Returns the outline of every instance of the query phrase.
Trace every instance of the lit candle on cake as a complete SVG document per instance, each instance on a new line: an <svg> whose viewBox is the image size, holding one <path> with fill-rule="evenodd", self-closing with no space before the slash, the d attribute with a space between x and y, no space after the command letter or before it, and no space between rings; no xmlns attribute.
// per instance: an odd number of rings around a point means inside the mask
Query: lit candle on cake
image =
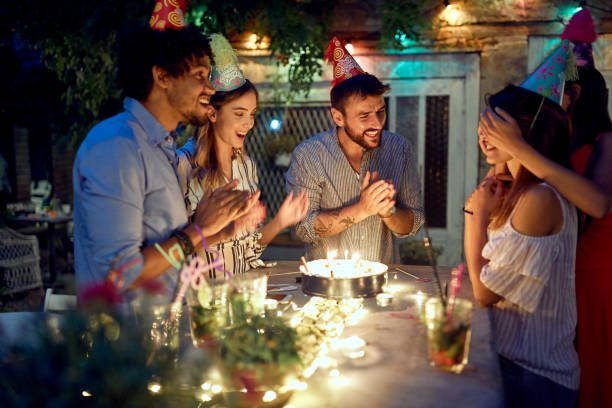
<svg viewBox="0 0 612 408"><path fill-rule="evenodd" d="M358 271L359 271L360 261L360 254L358 253L354 253L352 256L352 260L354 263L352 268Z"/></svg>
<svg viewBox="0 0 612 408"><path fill-rule="evenodd" d="M329 250L327 254L328 265L327 265L330 270L330 277L333 278L334 278L334 274L332 264L332 259L336 257L337 253L337 251L333 251L329 252Z"/></svg>

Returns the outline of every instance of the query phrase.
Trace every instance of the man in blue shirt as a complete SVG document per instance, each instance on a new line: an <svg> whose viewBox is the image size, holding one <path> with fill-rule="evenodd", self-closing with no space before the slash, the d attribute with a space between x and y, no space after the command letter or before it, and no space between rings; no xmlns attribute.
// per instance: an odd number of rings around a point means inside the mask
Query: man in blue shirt
<svg viewBox="0 0 612 408"><path fill-rule="evenodd" d="M80 294L87 286L106 281L112 269L125 290L128 299L137 297L142 286L156 280L165 287L164 298L169 299L177 286L178 272L154 245L158 244L166 253L173 246L178 243L185 252L191 252L202 243L196 224L211 244L232 235L233 221L249 210L257 201L259 193L252 195L234 189L236 182L232 182L214 192L210 198L201 201L190 224L177 175L176 136L175 130L180 123L206 124L209 98L215 92L209 80L211 53L208 39L197 29L186 28L179 30L155 31L147 28L126 36L119 46L119 81L126 97L124 103L125 111L100 123L91 130L79 148L73 167L75 233L75 262L77 289Z"/></svg>

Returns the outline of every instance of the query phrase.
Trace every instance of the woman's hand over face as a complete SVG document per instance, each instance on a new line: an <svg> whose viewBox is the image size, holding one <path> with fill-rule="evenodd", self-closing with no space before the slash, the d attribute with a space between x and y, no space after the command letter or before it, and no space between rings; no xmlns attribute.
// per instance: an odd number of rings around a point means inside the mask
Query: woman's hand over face
<svg viewBox="0 0 612 408"><path fill-rule="evenodd" d="M516 158L516 153L520 150L521 146L526 143L523 138L522 133L515 119L501 108L496 107L494 111L488 108L481 114L481 122L484 128L484 136L489 144L501 150L505 151L512 156Z"/></svg>

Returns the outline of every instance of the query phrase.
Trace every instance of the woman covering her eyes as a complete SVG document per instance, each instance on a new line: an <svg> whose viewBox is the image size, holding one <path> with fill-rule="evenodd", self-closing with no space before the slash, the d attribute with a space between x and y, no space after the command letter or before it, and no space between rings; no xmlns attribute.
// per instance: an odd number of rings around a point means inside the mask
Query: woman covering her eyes
<svg viewBox="0 0 612 408"><path fill-rule="evenodd" d="M573 169L560 166L543 155L524 141L516 121L504 110L498 109L485 115L485 132L490 143L508 152L526 168L553 186L564 196L582 211L576 258L576 291L578 318L577 335L577 347L581 370L580 390L578 400L578 407L612 407L612 349L610 345L612 336L612 123L608 110L608 88L602 75L595 67L591 43L595 41L597 36L593 20L586 7L573 16L561 37L571 41L578 66L578 80L566 82L561 105L569 116L572 132L571 157Z"/></svg>
<svg viewBox="0 0 612 408"><path fill-rule="evenodd" d="M212 34L211 39L211 47L216 61L212 71L212 83L216 93L210 98L209 124L197 129L194 137L187 142L179 151L179 175L185 196L188 215L193 213L201 199L232 180L238 180L237 189L249 191L253 195L259 191L256 163L244 152L244 142L248 132L253 128L258 96L256 88L243 74L237 64L237 58L228 41L220 34ZM225 269L234 274L240 274L264 264L259 257L268 243L284 228L295 224L303 218L308 207L308 197L303 193L294 196L291 192L284 201L275 217L265 225L257 230L257 226L265 217L265 209L262 205L253 210L242 219L235 222L235 228L231 231L225 230L221 242L214 247L223 257ZM213 259L213 253L203 252L199 254L210 263ZM212 269L210 278L220 278L218 271Z"/></svg>
<svg viewBox="0 0 612 408"><path fill-rule="evenodd" d="M466 202L464 243L467 262L475 298L483 306L491 307L494 343L499 357L507 407L573 407L576 400L580 377L578 358L574 345L577 318L574 277L577 234L577 214L574 206L553 187L536 176L504 149L491 143L486 130L486 114L500 107L513 117L526 143L553 162L569 168L570 133L568 117L560 106L556 83L542 83L536 72L519 87L509 86L488 99L489 105L478 126L479 145L489 164L506 165L513 179L508 188L492 173L479 185ZM557 73L563 73L568 44L563 44L552 57L560 61Z"/></svg>

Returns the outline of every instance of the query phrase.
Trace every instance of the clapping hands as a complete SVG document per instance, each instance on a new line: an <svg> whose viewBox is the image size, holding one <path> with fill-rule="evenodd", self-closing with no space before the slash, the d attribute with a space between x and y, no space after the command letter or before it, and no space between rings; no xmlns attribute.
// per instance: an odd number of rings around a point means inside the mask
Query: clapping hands
<svg viewBox="0 0 612 408"><path fill-rule="evenodd" d="M377 214L382 217L386 217L390 216L390 212L396 202L394 199L396 192L395 188L391 182L386 180L378 180L378 172L374 171L372 174L368 170L364 177L361 188L361 194L359 204L366 217Z"/></svg>
<svg viewBox="0 0 612 408"><path fill-rule="evenodd" d="M260 191L250 195L247 191L234 190L239 181L235 180L217 189L209 196L200 200L194 214L194 223L199 226L205 236L210 236L219 232L232 222L246 214L251 210L258 201L260 195Z"/></svg>
<svg viewBox="0 0 612 408"><path fill-rule="evenodd" d="M276 217L282 229L283 228L294 225L303 219L307 212L309 205L309 199L307 193L303 191L296 195L292 190L287 196L279 209Z"/></svg>

